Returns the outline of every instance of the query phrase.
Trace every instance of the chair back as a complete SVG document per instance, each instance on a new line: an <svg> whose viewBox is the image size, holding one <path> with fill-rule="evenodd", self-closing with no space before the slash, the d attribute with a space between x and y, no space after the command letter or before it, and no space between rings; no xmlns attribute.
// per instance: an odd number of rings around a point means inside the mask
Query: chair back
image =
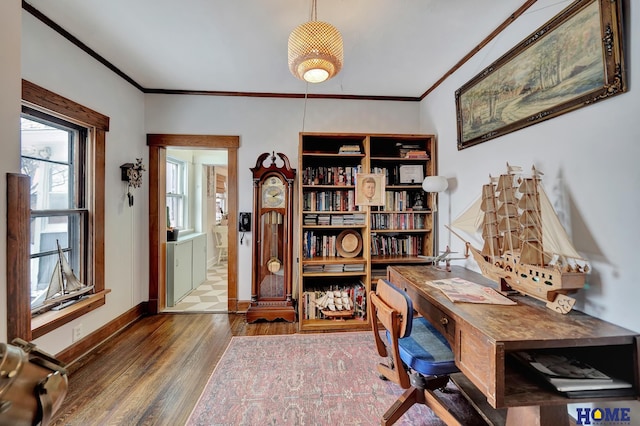
<svg viewBox="0 0 640 426"><path fill-rule="evenodd" d="M220 225L214 225L213 230L214 236L216 240L216 247L220 248L224 248L228 247L228 226Z"/></svg>
<svg viewBox="0 0 640 426"><path fill-rule="evenodd" d="M389 357L390 365L380 363L377 367L378 371L388 379L398 384L405 389L409 388L410 383L408 374L400 357L398 339L410 336L413 322L413 305L411 300L405 292L386 280L378 279L376 290L369 293L369 318L378 352L381 357ZM388 348L380 335L379 322L386 331L389 343Z"/></svg>

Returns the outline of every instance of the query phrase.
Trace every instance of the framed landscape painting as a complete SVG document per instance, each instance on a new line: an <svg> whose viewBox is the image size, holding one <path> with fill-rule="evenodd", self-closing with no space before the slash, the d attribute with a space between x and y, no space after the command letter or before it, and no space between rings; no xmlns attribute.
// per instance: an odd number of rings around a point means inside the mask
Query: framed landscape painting
<svg viewBox="0 0 640 426"><path fill-rule="evenodd" d="M603 0L577 0L455 92L457 120L458 151L624 92L626 88L623 48L622 15L621 1Z"/></svg>

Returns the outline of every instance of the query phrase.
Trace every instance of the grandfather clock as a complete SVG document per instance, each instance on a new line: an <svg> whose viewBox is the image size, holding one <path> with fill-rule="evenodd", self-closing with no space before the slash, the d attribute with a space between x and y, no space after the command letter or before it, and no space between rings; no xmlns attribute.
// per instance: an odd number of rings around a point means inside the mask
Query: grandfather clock
<svg viewBox="0 0 640 426"><path fill-rule="evenodd" d="M290 167L289 159L283 153L263 153L258 158L255 167L250 169L253 175L253 233L252 252L253 256L252 271L252 285L251 304L247 312L247 322L254 322L260 319L271 321L281 319L291 322L295 321L296 314L292 303L293 239L293 187L296 171Z"/></svg>

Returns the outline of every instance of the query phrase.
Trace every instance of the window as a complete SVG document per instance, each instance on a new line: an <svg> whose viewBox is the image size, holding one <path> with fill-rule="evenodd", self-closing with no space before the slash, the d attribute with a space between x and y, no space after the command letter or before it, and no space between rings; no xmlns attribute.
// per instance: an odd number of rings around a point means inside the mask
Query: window
<svg viewBox="0 0 640 426"><path fill-rule="evenodd" d="M29 108L24 107L21 119L21 172L30 177L30 206L31 210L30 243L30 285L31 301L36 300L46 292L58 260L58 243L62 249L64 255L77 276L83 283L86 279L86 241L88 210L85 202L86 186L84 168L86 161L86 152L88 129Z"/></svg>
<svg viewBox="0 0 640 426"><path fill-rule="evenodd" d="M226 176L221 174L216 173L216 188L215 192L216 200L216 219L217 223L225 222L228 218L228 214L226 202L227 185L226 180Z"/></svg>
<svg viewBox="0 0 640 426"><path fill-rule="evenodd" d="M104 305L109 291L104 282L105 169L106 135L109 129L109 117L25 80L22 80L23 130L35 132L26 134L21 154L23 170L33 177L34 181L24 174L7 173L7 201L11 207L7 211L7 287L7 336L9 340L17 337L29 341L40 337ZM46 282L51 255L50 249L55 246L55 238L59 241L76 275L85 283L94 286L93 291L85 300L59 311L49 311L33 317L29 302L33 287L36 294L39 290L40 282ZM46 143L30 138L37 133L45 139Z"/></svg>
<svg viewBox="0 0 640 426"><path fill-rule="evenodd" d="M187 189L186 166L185 162L172 158L167 158L166 167L166 198L168 226L183 229L187 228L188 223L186 223L187 211Z"/></svg>

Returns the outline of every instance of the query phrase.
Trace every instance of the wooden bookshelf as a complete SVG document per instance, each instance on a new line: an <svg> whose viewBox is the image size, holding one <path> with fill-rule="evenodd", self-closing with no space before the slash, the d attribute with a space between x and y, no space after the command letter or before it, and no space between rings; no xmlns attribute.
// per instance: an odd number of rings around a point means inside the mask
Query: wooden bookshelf
<svg viewBox="0 0 640 426"><path fill-rule="evenodd" d="M298 314L300 331L356 330L368 328L367 319L361 313L345 318L325 318L320 311L310 313L309 300L327 290L338 291L356 288L366 296L378 278L385 276L387 266L397 264L418 264L430 262L420 256L433 256L433 199L425 194L421 186L423 177L436 174L436 144L434 135L326 133L301 133L299 143L298 243L299 247ZM384 206L357 206L356 201L356 177L358 173L384 173ZM346 253L347 257L340 255L335 246L337 238L347 230L355 231L361 241L361 249L356 253Z"/></svg>

